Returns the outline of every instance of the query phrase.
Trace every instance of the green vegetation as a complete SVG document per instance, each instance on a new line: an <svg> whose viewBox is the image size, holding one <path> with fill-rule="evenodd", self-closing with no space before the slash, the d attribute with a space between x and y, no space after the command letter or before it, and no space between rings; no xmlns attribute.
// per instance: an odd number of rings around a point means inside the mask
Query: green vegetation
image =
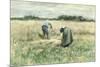
<svg viewBox="0 0 100 67"><path fill-rule="evenodd" d="M12 17L11 20L47 20L45 19L52 20L65 20L78 21L95 21L95 20L82 17L83 16L73 16L62 15L60 16L56 17L58 18L44 18L33 16L26 16L18 18L19 17Z"/></svg>
<svg viewBox="0 0 100 67"><path fill-rule="evenodd" d="M28 20L30 21L11 20L11 65L17 66L20 65L29 65L46 64L50 64L67 63L75 63L90 62L94 62L95 60L95 23L86 22L84 23L79 22L75 21L56 21L52 20L51 22L53 26L53 32L51 34L51 39L49 40L42 39L39 35L43 36L42 35L41 26L42 25L41 20ZM73 32L74 40L73 42L69 47L65 48L59 46L61 42L61 36L59 30L61 26L66 26L72 29ZM75 23L76 22L78 23Z"/></svg>
<svg viewBox="0 0 100 67"><path fill-rule="evenodd" d="M95 20L85 18L81 16L72 16L62 15L60 16L56 19L61 20L67 20L80 21L93 21Z"/></svg>

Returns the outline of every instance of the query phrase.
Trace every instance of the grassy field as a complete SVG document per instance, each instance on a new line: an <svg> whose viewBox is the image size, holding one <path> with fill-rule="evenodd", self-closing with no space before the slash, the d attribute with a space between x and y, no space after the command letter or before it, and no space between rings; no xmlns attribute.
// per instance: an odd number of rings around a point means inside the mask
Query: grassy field
<svg viewBox="0 0 100 67"><path fill-rule="evenodd" d="M51 22L53 26L53 30L51 34L51 39L49 40L42 39L42 33L41 29L42 21L31 20L27 21L11 20L11 65L29 65L46 64L50 64L67 63L73 63L90 62L94 62L95 60L95 23L93 22L86 22L68 21L51 21ZM63 27L61 26L66 26L72 29L73 33L73 36L74 40L72 44L68 47L67 48L59 47L61 40L61 35L59 31L60 27Z"/></svg>

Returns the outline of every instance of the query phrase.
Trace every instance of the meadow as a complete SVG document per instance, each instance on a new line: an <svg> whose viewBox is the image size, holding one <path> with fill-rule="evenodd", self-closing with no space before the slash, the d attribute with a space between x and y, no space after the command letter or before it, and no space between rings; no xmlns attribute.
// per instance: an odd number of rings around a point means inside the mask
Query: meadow
<svg viewBox="0 0 100 67"><path fill-rule="evenodd" d="M58 21L54 20L50 21L53 27L53 31L52 31L50 36L51 36L50 40L43 39L42 37L42 33L41 26L43 21L39 20L11 20L11 65L30 65L47 64L54 64L75 63L91 62L95 62L95 30L95 22L89 22L83 21L85 22L77 21ZM59 46L61 42L61 33L59 31L60 28L64 26L65 26L69 27L72 30L73 34L74 41L73 42L69 47L64 48Z"/></svg>

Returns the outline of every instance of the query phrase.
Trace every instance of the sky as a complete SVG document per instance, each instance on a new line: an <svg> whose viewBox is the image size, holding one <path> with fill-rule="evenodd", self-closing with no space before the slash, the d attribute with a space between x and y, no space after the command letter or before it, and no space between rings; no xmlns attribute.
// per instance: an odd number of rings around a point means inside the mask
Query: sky
<svg viewBox="0 0 100 67"><path fill-rule="evenodd" d="M92 19L95 19L96 6L94 5L86 5L74 4L60 3L49 3L41 2L29 1L25 1L11 0L11 17L21 17L29 15L38 16L44 18L55 18L61 15L68 15L77 16L81 16Z"/></svg>

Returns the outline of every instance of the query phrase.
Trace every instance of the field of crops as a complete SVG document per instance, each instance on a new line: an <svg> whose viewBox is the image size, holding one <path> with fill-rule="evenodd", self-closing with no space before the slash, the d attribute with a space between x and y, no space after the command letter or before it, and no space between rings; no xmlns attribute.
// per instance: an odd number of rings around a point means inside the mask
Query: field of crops
<svg viewBox="0 0 100 67"><path fill-rule="evenodd" d="M29 65L46 64L50 64L67 63L73 63L90 62L94 62L95 60L95 23L93 22L86 22L68 21L53 21L55 20L50 21L53 27L53 31L51 33L51 38L50 40L42 39L42 31L41 29L42 21L32 20L25 21L15 20L11 20L11 65ZM73 42L69 47L64 48L59 46L61 42L61 35L59 31L60 28L64 26L65 26L69 27L72 30L73 34L74 41Z"/></svg>

